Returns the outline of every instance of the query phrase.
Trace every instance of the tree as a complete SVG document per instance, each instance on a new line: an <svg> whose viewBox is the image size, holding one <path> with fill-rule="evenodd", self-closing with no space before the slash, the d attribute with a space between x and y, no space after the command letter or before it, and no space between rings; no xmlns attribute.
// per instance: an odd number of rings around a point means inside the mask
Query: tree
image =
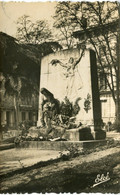
<svg viewBox="0 0 120 195"><path fill-rule="evenodd" d="M17 23L17 39L21 42L27 43L38 44L42 43L46 41L46 39L49 40L52 36L52 34L48 26L47 22L43 20L39 20L35 23L34 23L31 21L29 16L25 15L21 16L23 17L18 18Z"/></svg>
<svg viewBox="0 0 120 195"><path fill-rule="evenodd" d="M117 2L102 2L96 1L98 2L79 2L75 3L71 2L62 2L59 4L60 8L59 8L62 13L66 19L67 23L70 24L75 24L79 30L83 32L84 37L84 41L83 41L85 45L89 45L90 44L94 48L97 57L99 70L103 72L104 73L107 84L111 92L114 101L116 106L116 118L120 117L119 112L120 114L120 108L118 108L119 97L116 93L116 88L117 86L117 90L120 87L115 85L119 85L119 83L118 78L119 80L118 71L118 62L116 45L117 45L118 34L118 30L117 25L119 17L118 11L118 7L119 7ZM120 118L116 120L120 122Z"/></svg>
<svg viewBox="0 0 120 195"><path fill-rule="evenodd" d="M61 43L62 41L62 45L63 45L69 49L70 48L73 46L73 39L72 35L73 31L75 28L76 24L72 23L71 25L71 22L67 19L66 14L63 10L62 8L61 10L63 2L59 2L59 4L58 2L56 6L55 15L53 17L55 21L54 22L53 27L59 30L57 34L59 38L58 39Z"/></svg>

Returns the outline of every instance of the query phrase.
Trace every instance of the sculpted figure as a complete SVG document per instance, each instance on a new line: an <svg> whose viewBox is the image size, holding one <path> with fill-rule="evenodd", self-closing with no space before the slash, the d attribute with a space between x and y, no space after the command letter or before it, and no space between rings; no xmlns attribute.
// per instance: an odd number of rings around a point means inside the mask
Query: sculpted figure
<svg viewBox="0 0 120 195"><path fill-rule="evenodd" d="M50 132L52 128L51 125L51 119L55 120L54 119L54 116L55 118L56 114L59 114L59 101L56 99L55 99L53 94L45 88L41 88L41 91L40 91L43 96L43 99L41 103L41 111L42 109L41 116L41 122L42 126L43 126L47 127L48 131L48 133Z"/></svg>
<svg viewBox="0 0 120 195"><path fill-rule="evenodd" d="M78 90L80 90L83 86L83 84L79 70L79 65L78 65L81 60L83 55L84 55L84 49L83 49L80 56L76 59L72 57L70 57L69 61L66 63L61 62L60 60L54 59L49 63L55 66L58 64L63 68L63 70L62 74L61 74L64 80L66 80L66 95L67 97L71 96L72 93L73 98L75 97L78 92Z"/></svg>

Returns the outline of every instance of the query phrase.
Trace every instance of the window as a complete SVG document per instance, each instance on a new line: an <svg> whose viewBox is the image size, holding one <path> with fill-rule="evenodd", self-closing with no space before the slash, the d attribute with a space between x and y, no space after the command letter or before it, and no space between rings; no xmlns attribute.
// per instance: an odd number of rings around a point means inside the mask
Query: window
<svg viewBox="0 0 120 195"><path fill-rule="evenodd" d="M29 112L29 120L33 121L32 120L33 116L32 112Z"/></svg>
<svg viewBox="0 0 120 195"><path fill-rule="evenodd" d="M107 82L105 73L100 73L99 77L100 83L100 90L106 90L107 88Z"/></svg>
<svg viewBox="0 0 120 195"><path fill-rule="evenodd" d="M11 125L10 124L10 111L7 111L6 114L6 118L7 126Z"/></svg>
<svg viewBox="0 0 120 195"><path fill-rule="evenodd" d="M22 112L22 121L26 120L25 119L25 112Z"/></svg>

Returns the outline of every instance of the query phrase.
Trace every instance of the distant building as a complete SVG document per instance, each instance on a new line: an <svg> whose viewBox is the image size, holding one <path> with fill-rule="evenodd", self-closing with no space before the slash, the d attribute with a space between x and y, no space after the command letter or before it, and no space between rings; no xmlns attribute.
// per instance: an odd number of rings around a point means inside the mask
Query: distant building
<svg viewBox="0 0 120 195"><path fill-rule="evenodd" d="M3 84L0 89L0 105L1 121L1 125L3 126L7 126L9 128L14 129L16 124L15 123L15 112L14 99L12 95L5 95L5 90ZM23 99L24 98L20 98L20 100L18 102L18 122L20 123L24 121L28 121L28 120L32 122L34 126L35 124L36 126L38 111L38 97L34 96L34 93L31 98L27 98L27 97ZM2 77L3 79L3 76Z"/></svg>
<svg viewBox="0 0 120 195"><path fill-rule="evenodd" d="M26 104L26 101L24 101L24 104L19 104L19 113L18 111L19 119L19 123L21 122L30 120L33 124L34 125L36 125L37 120L37 116L38 110L34 104L33 101L29 102L29 104ZM8 128L14 129L15 127L15 122L14 107L13 105L9 106L8 106L10 101L10 97L8 97L8 100L6 105L3 105L0 107L1 111L0 110L1 114L1 125L4 126L2 125L7 125Z"/></svg>

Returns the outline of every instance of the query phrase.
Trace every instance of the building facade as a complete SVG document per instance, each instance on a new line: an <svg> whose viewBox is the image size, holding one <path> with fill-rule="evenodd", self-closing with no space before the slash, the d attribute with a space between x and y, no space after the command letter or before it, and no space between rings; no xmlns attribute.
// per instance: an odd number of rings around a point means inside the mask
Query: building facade
<svg viewBox="0 0 120 195"><path fill-rule="evenodd" d="M1 125L2 127L6 126L9 129L14 129L16 126L16 111L15 113L16 108L15 106L14 99L13 95L11 95L5 94L5 92L4 83L1 84L0 95L0 107ZM32 126L33 125L36 125L38 113L38 97L33 94L31 98L26 97L24 98L19 98L17 106L18 108L17 107L18 112L17 113L18 125L22 122L27 121L31 121ZM1 79L3 79L3 76L1 76Z"/></svg>

